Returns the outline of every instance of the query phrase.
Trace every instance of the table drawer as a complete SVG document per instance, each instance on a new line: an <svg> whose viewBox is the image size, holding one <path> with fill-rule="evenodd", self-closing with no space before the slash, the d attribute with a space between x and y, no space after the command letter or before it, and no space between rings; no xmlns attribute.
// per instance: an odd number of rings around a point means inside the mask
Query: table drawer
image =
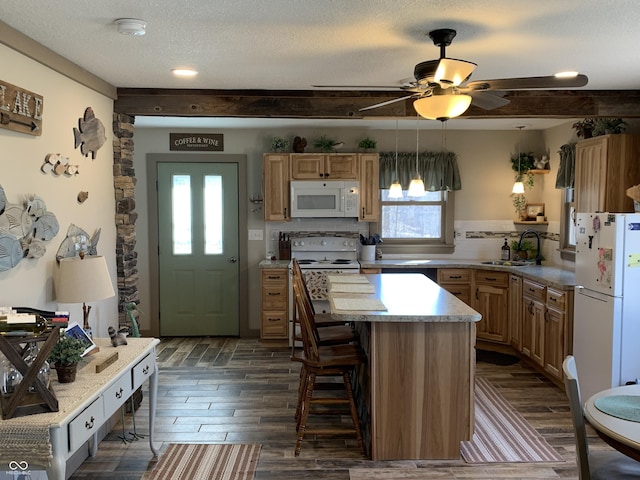
<svg viewBox="0 0 640 480"><path fill-rule="evenodd" d="M116 411L130 396L133 391L130 375L124 374L111 386L104 392L104 406L105 418L108 417Z"/></svg>
<svg viewBox="0 0 640 480"><path fill-rule="evenodd" d="M545 302L546 300L546 286L542 284L525 279L523 282L523 296L536 299Z"/></svg>
<svg viewBox="0 0 640 480"><path fill-rule="evenodd" d="M438 269L438 284L447 283L471 283L471 269Z"/></svg>
<svg viewBox="0 0 640 480"><path fill-rule="evenodd" d="M505 272L499 272L483 270L475 270L475 280L476 284L493 285L507 287L509 282L509 273Z"/></svg>
<svg viewBox="0 0 640 480"><path fill-rule="evenodd" d="M103 406L103 397L100 396L81 413L70 422L68 426L69 438L69 445L70 451L75 451L95 433L96 433L104 421Z"/></svg>
<svg viewBox="0 0 640 480"><path fill-rule="evenodd" d="M140 386L146 381L155 370L155 362L154 353L150 353L141 361L133 367L132 372L133 386L133 390L137 389Z"/></svg>

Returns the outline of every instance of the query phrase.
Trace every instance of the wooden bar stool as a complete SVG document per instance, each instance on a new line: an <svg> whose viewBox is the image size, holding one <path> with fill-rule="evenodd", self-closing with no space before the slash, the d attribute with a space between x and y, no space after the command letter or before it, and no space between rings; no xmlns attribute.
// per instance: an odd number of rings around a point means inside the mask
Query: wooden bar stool
<svg viewBox="0 0 640 480"><path fill-rule="evenodd" d="M332 435L350 432L355 434L362 456L366 455L357 409L352 389L351 377L356 367L364 364L367 358L361 348L355 344L349 344L333 346L320 346L317 342L317 330L313 325L313 313L302 297L301 285L294 283L294 293L300 316L302 330L303 350L300 385L298 395L297 421L296 428L298 433L295 450L295 456L299 455L305 434L327 434ZM353 427L331 425L318 427L306 425L310 415L350 415L353 423ZM341 377L343 383L333 382L317 382L318 377ZM329 391L333 394L318 396L319 391L325 392Z"/></svg>

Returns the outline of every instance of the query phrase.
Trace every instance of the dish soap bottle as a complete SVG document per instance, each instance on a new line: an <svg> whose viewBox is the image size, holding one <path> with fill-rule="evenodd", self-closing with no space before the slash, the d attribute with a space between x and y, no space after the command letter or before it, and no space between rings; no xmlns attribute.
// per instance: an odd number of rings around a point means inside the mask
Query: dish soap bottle
<svg viewBox="0 0 640 480"><path fill-rule="evenodd" d="M507 260L507 262L510 258L510 248L508 244L507 240L505 237L504 244L501 248L501 260Z"/></svg>

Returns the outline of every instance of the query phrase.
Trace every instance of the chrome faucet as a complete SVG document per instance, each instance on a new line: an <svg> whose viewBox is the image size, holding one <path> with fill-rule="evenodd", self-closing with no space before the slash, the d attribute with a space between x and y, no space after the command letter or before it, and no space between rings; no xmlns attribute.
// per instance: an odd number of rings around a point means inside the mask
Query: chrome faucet
<svg viewBox="0 0 640 480"><path fill-rule="evenodd" d="M522 249L521 248L521 244L525 236L529 234L534 234L537 239L537 251L535 259L536 265L541 265L542 258L541 249L540 236L538 232L530 229L525 231L521 234L520 239L518 243L518 250Z"/></svg>

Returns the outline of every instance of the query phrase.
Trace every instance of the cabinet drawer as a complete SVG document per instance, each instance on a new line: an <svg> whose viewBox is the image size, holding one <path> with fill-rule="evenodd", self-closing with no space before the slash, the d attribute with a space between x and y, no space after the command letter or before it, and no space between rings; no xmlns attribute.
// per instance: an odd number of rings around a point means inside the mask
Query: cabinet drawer
<svg viewBox="0 0 640 480"><path fill-rule="evenodd" d="M470 285L444 284L440 286L450 293L455 296L460 300L469 305L471 298L471 289Z"/></svg>
<svg viewBox="0 0 640 480"><path fill-rule="evenodd" d="M438 284L453 283L470 283L471 279L471 270L467 269L438 269Z"/></svg>
<svg viewBox="0 0 640 480"><path fill-rule="evenodd" d="M509 272L500 272L481 270L476 270L474 276L476 284L490 285L501 286L507 287L509 282Z"/></svg>
<svg viewBox="0 0 640 480"><path fill-rule="evenodd" d="M133 391L132 388L132 382L129 374L124 374L111 386L106 390L103 396L104 398L104 407L105 419L111 415L129 398Z"/></svg>
<svg viewBox="0 0 640 480"><path fill-rule="evenodd" d="M70 451L75 451L95 433L96 433L102 424L104 419L103 410L103 398L101 395L81 413L70 422L68 426Z"/></svg>
<svg viewBox="0 0 640 480"><path fill-rule="evenodd" d="M274 286L267 286L263 286L263 291L262 308L265 310L279 310L287 308L287 291L286 287Z"/></svg>
<svg viewBox="0 0 640 480"><path fill-rule="evenodd" d="M263 269L262 272L262 278L263 284L270 284L287 285L288 279L288 271L284 269L279 269L275 270L271 269Z"/></svg>
<svg viewBox="0 0 640 480"><path fill-rule="evenodd" d="M155 360L153 357L154 353L150 353L141 361L133 367L132 372L132 379L133 383L132 387L133 391L143 384L146 380L155 370Z"/></svg>
<svg viewBox="0 0 640 480"><path fill-rule="evenodd" d="M555 308L561 311L565 311L566 299L566 293L549 288L547 288L546 299L547 306L550 307Z"/></svg>
<svg viewBox="0 0 640 480"><path fill-rule="evenodd" d="M546 301L546 286L526 279L523 282L523 296L539 300L542 302Z"/></svg>
<svg viewBox="0 0 640 480"><path fill-rule="evenodd" d="M287 338L287 315L286 311L278 312L264 311L262 315L261 332L262 338Z"/></svg>

